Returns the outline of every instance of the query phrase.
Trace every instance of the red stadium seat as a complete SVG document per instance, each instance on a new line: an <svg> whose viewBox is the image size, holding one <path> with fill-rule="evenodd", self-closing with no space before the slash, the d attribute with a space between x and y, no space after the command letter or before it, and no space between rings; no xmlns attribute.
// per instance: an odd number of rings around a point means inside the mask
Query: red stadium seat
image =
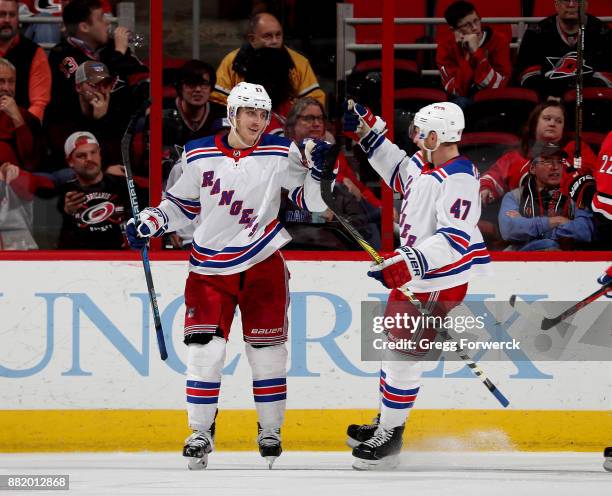
<svg viewBox="0 0 612 496"><path fill-rule="evenodd" d="M609 132L612 127L610 117L612 114L612 88L588 87L583 89L583 115L582 130L603 133ZM575 113L576 93L574 89L564 94L563 101L567 109L569 129L573 131L575 120Z"/></svg>
<svg viewBox="0 0 612 496"><path fill-rule="evenodd" d="M363 18L378 17L382 17L383 3L379 1L365 0L349 0L345 3L353 4L353 17ZM426 0L415 0L408 2L400 0L395 0L395 17L426 17L426 13L425 8ZM421 24L413 24L409 25L395 25L395 43L409 43L414 41L425 34L425 27ZM382 37L382 24L376 24L374 25L361 25L355 26L356 30L356 39L357 43L381 43Z"/></svg>
<svg viewBox="0 0 612 496"><path fill-rule="evenodd" d="M462 154L466 156L472 160L481 174L489 168L499 157L510 149L519 145L520 141L519 137L514 134L499 132L475 132L463 134L459 147Z"/></svg>
<svg viewBox="0 0 612 496"><path fill-rule="evenodd" d="M415 112L424 106L436 102L446 101L447 97L444 91L431 88L409 88L396 90L394 94L395 108L410 112Z"/></svg>
<svg viewBox="0 0 612 496"><path fill-rule="evenodd" d="M531 111L538 103L538 95L533 90L507 87L506 88L482 90L476 93L473 104L466 109L466 131L483 131L506 132L519 134Z"/></svg>
<svg viewBox="0 0 612 496"><path fill-rule="evenodd" d="M607 134L603 133L584 131L581 134L582 140L588 144L593 150L597 154L600 147ZM568 136L570 140L574 140L575 132L568 132Z"/></svg>

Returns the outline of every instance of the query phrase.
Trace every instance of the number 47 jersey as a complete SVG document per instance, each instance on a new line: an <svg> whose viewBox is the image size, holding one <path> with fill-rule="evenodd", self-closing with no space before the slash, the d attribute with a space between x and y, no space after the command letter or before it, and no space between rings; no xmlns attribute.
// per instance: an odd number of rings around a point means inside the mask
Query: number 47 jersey
<svg viewBox="0 0 612 496"><path fill-rule="evenodd" d="M292 239L277 219L281 198L281 188L289 189L289 198L300 207L315 211L323 211L326 207L320 195L320 183L313 178L296 145L284 138L265 134L254 147L243 150L229 148L225 137L218 135L187 142L182 159L182 175L168 191L159 208L164 213L168 232L189 225L199 214L201 222L194 231L189 270L201 274L232 274L241 272L265 259Z"/></svg>
<svg viewBox="0 0 612 496"><path fill-rule="evenodd" d="M460 155L435 168L425 163L421 151L410 157L386 138L375 150L370 150L369 162L391 188L402 195L402 205L399 218L401 245L415 247L423 254L425 261L425 273L421 279L410 281L409 288L415 292L431 292L457 286L488 272L487 266L490 262L489 254L477 225L481 211L478 171L471 161Z"/></svg>

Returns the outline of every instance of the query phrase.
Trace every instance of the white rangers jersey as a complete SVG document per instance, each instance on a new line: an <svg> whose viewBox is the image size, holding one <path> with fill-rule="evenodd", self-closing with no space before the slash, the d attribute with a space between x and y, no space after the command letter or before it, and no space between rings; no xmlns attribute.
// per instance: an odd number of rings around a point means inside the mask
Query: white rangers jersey
<svg viewBox="0 0 612 496"><path fill-rule="evenodd" d="M401 244L416 248L423 254L423 279L409 281L408 288L415 292L431 292L458 286L477 276L487 272L485 268L490 261L489 254L477 225L481 211L478 171L467 158L459 156L436 168L427 166L420 151L410 157L386 138L369 153L369 161L387 184L402 195L403 200L399 219Z"/></svg>
<svg viewBox="0 0 612 496"><path fill-rule="evenodd" d="M289 189L289 196L299 207L321 212L327 208L320 196L320 183L312 178L297 146L285 138L265 134L254 147L243 150L229 148L226 136L216 135L188 142L182 155L183 172L180 178L167 192L159 207L167 218L167 231L173 231L185 226L197 216L201 215L201 223L194 232L189 270L202 274L231 274L241 272L263 260L290 241L291 237L277 219L281 198L281 188Z"/></svg>

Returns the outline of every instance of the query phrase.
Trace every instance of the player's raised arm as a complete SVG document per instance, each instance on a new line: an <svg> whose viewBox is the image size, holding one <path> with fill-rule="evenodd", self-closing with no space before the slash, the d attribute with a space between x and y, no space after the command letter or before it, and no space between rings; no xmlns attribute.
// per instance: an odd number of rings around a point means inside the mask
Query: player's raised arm
<svg viewBox="0 0 612 496"><path fill-rule="evenodd" d="M384 120L373 114L369 108L349 100L346 104L346 110L344 114L343 123L344 134L358 143L367 155L369 162L387 184L393 189L403 195L410 176L418 176L421 172L424 163L422 155L418 152L412 157L408 157L406 153L385 137L387 130Z"/></svg>

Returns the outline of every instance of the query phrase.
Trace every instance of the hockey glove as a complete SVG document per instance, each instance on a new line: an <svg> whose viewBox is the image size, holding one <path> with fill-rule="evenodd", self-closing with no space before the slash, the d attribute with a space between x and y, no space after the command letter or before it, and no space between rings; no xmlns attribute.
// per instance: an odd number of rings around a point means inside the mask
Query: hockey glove
<svg viewBox="0 0 612 496"><path fill-rule="evenodd" d="M386 287L390 289L398 288L403 286L413 279L421 279L427 270L427 264L422 254L419 250L408 247L400 247L394 253L395 255L385 259L382 263L373 265L367 275L379 281Z"/></svg>
<svg viewBox="0 0 612 496"><path fill-rule="evenodd" d="M596 190L596 185L595 180L591 174L581 174L577 171L567 173L564 177L568 184L568 193L570 197L574 202L577 208L583 209L589 207Z"/></svg>
<svg viewBox="0 0 612 496"><path fill-rule="evenodd" d="M138 214L136 222L131 218L126 225L126 234L130 248L140 250L148 243L148 238L152 236L156 237L160 236L165 232L167 224L167 217L160 209L148 207Z"/></svg>
<svg viewBox="0 0 612 496"><path fill-rule="evenodd" d="M608 291L605 295L606 297L611 298L612 298L612 264L606 271L605 273L600 276L597 280L597 282L603 286L610 286L610 291Z"/></svg>
<svg viewBox="0 0 612 496"><path fill-rule="evenodd" d="M304 152L311 171L311 177L317 181L320 181L322 177L325 161L328 153L332 147L332 144L322 140L315 140L309 139L304 141ZM337 168L336 167L333 172L334 178L337 173Z"/></svg>
<svg viewBox="0 0 612 496"><path fill-rule="evenodd" d="M355 141L359 143L363 150L367 153L374 149L382 143L387 130L385 121L372 113L370 109L358 103L348 100L345 105L344 122L344 134Z"/></svg>

